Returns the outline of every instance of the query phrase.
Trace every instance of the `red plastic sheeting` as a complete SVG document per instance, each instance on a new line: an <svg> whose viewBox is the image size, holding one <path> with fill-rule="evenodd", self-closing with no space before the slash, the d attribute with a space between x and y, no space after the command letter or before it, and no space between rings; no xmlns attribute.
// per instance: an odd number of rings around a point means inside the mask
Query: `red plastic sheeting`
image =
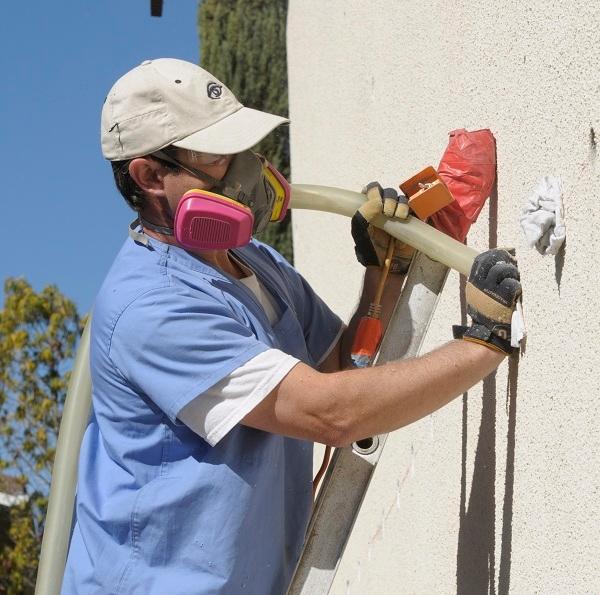
<svg viewBox="0 0 600 595"><path fill-rule="evenodd" d="M496 176L496 145L494 136L488 128L469 132L464 129L458 129L449 133L450 141L437 169L439 175L448 188L455 201L431 216L430 222L434 227L459 241L464 242L470 228L477 218L492 190Z"/></svg>

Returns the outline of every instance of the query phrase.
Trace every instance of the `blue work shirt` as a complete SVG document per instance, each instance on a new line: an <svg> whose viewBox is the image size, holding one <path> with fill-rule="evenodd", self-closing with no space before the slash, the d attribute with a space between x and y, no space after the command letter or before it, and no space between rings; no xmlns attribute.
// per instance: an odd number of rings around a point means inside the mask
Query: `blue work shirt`
<svg viewBox="0 0 600 595"><path fill-rule="evenodd" d="M273 327L256 298L242 283L185 251L149 238L147 245L129 238L119 253L99 293L94 308L91 339L93 411L80 451L76 518L62 589L63 594L191 595L236 594L267 595L285 593L302 548L312 503L312 443L237 425L213 447L177 419L177 414L184 406L253 357L270 348L279 349L314 367L337 337L342 324L305 281L275 250L257 241L235 251L273 295L282 314Z"/></svg>

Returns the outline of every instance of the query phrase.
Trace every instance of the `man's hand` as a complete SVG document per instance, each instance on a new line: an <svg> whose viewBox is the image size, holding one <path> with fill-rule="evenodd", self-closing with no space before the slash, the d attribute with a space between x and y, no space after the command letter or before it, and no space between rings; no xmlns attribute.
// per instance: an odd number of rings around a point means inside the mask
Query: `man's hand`
<svg viewBox="0 0 600 595"><path fill-rule="evenodd" d="M472 325L467 327L454 326L454 337L486 345L493 349L510 355L514 349L511 345L511 324L512 316L522 292L516 260L506 250L494 249L485 252L476 257L471 270L466 288L467 311L472 319Z"/></svg>
<svg viewBox="0 0 600 595"><path fill-rule="evenodd" d="M357 210L352 219L351 226L352 235L355 242L355 250L358 261L365 266L379 266L383 264L390 237L386 232L369 224L377 214L383 214L389 217L404 219L409 215L408 200L403 194L399 196L395 189L391 188L382 189L378 182L371 182L363 190L367 197L365 203ZM415 249L397 240L389 273L403 274L407 272Z"/></svg>

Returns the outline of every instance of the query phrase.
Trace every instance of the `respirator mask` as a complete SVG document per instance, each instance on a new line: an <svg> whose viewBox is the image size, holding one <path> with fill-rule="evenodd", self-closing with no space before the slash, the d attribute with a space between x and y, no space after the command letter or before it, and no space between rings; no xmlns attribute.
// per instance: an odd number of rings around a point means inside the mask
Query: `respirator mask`
<svg viewBox="0 0 600 595"><path fill-rule="evenodd" d="M152 154L159 159L178 166L211 185L211 190L191 189L182 196L175 213L173 228L157 226L139 217L143 225L160 233L174 236L179 244L189 250L217 250L239 247L249 243L253 234L262 232L269 222L282 221L287 212L291 193L290 185L281 173L263 157L249 150L234 155L223 179L218 180L201 171L181 163L163 149Z"/></svg>

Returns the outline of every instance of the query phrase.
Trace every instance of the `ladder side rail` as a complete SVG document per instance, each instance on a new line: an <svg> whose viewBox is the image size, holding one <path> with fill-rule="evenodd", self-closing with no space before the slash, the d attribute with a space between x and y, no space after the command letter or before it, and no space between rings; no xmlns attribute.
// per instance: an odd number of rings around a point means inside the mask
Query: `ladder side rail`
<svg viewBox="0 0 600 595"><path fill-rule="evenodd" d="M356 444L336 451L326 474L314 508L303 551L288 591L288 595L323 595L329 592L346 545L388 435L374 437L371 447L363 448ZM434 261L422 253L417 253L414 258L403 289L394 309L380 348L376 365L400 359L406 359L418 355L432 319L449 271L445 265Z"/></svg>

